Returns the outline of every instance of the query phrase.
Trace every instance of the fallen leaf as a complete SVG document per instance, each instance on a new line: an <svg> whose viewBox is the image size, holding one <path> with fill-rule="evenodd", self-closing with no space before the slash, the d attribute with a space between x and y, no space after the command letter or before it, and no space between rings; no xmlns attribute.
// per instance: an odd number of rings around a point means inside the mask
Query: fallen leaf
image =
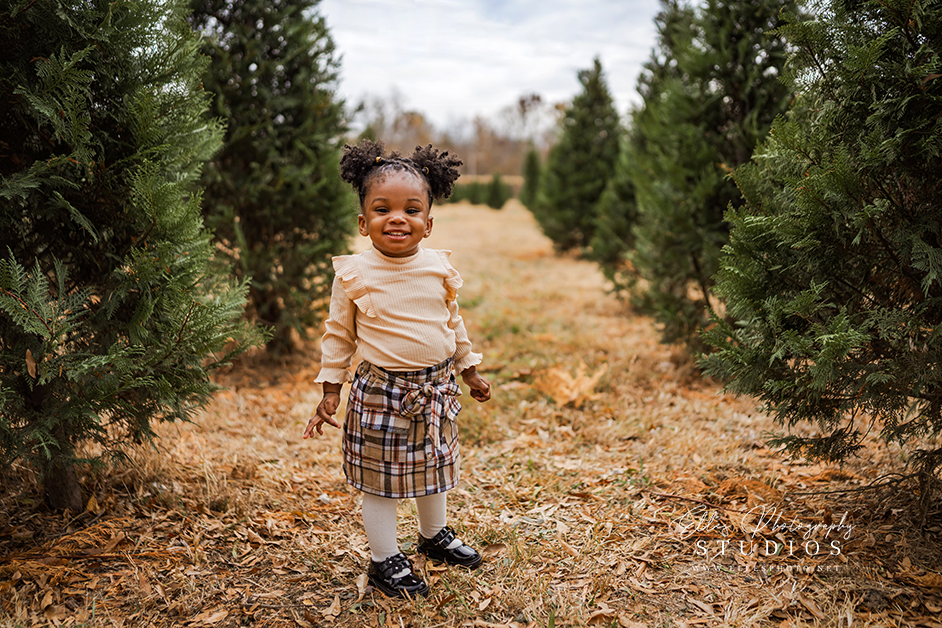
<svg viewBox="0 0 942 628"><path fill-rule="evenodd" d="M545 371L535 382L534 387L541 392L551 397L556 404L561 407L570 404L579 409L585 401L599 398L594 390L599 380L607 370L607 365L604 364L591 375L586 374L587 367L581 360L575 376L571 375L568 371L560 367L553 367Z"/></svg>
<svg viewBox="0 0 942 628"><path fill-rule="evenodd" d="M43 614L46 619L52 620L55 625L59 625L59 621L64 619L72 613L65 607L60 605L53 605L44 610Z"/></svg>
<svg viewBox="0 0 942 628"><path fill-rule="evenodd" d="M368 584L368 575L364 573L358 576L355 581L357 588L358 596L355 602L358 602L362 600L365 594Z"/></svg>
<svg viewBox="0 0 942 628"><path fill-rule="evenodd" d="M140 571L138 575L139 587L141 592L145 597L150 596L152 592L152 588L150 583L144 571Z"/></svg>
<svg viewBox="0 0 942 628"><path fill-rule="evenodd" d="M297 626L301 628L316 628L317 622L311 621L307 618L295 617L294 619Z"/></svg>
<svg viewBox="0 0 942 628"><path fill-rule="evenodd" d="M799 593L798 598L802 605L818 619L822 620L826 617L818 605L814 601L803 594Z"/></svg>
<svg viewBox="0 0 942 628"><path fill-rule="evenodd" d="M115 549L120 542L126 538L124 532L119 531L111 538L107 544L103 549L103 553L108 553Z"/></svg>
<svg viewBox="0 0 942 628"><path fill-rule="evenodd" d="M557 542L561 548L574 557L579 557L580 553L571 545L562 539L561 535L557 534Z"/></svg>
<svg viewBox="0 0 942 628"><path fill-rule="evenodd" d="M228 617L229 612L225 609L221 609L219 610L208 610L195 616L189 623L189 625L198 626L211 626L217 624Z"/></svg>
<svg viewBox="0 0 942 628"><path fill-rule="evenodd" d="M335 618L339 615L341 611L339 594L335 594L332 604L326 609L321 613L326 618Z"/></svg>
<svg viewBox="0 0 942 628"><path fill-rule="evenodd" d="M37 364L32 354L30 349L26 349L26 361L27 369L29 374L33 379L37 379Z"/></svg>
<svg viewBox="0 0 942 628"><path fill-rule="evenodd" d="M599 602L599 610L592 612L588 619L588 623L594 623L595 621L606 620L610 618L616 617L616 610L609 607L603 602Z"/></svg>
<svg viewBox="0 0 942 628"><path fill-rule="evenodd" d="M265 545L265 542L255 531L250 528L246 529L246 534L249 541L253 543L257 543L261 545Z"/></svg>

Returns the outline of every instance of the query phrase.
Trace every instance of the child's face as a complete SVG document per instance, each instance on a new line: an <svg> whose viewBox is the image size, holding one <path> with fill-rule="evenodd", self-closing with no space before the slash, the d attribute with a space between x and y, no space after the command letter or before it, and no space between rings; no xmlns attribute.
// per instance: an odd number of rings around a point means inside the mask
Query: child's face
<svg viewBox="0 0 942 628"><path fill-rule="evenodd" d="M381 179L374 182L368 192L358 219L360 234L370 238L375 248L388 257L406 257L416 253L422 240L431 234L433 221L428 200L428 192L423 182L414 175L407 172L389 172Z"/></svg>

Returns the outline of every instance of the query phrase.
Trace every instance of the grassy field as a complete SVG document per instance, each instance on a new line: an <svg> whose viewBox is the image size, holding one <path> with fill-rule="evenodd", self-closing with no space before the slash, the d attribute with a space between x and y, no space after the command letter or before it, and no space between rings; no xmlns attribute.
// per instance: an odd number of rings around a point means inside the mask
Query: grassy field
<svg viewBox="0 0 942 628"><path fill-rule="evenodd" d="M30 475L22 469L4 476L0 500L0 626L301 626L379 627L742 626L942 626L942 513L937 499L923 522L913 503L914 483L903 477L905 452L873 440L863 456L839 468L787 460L764 444L774 426L752 401L724 395L719 385L701 380L682 355L658 343L655 327L609 294L595 265L554 254L525 209L512 202L502 212L463 204L438 208L429 247L453 249L452 261L466 280L459 297L464 317L494 391L492 401L480 405L465 395L462 416L462 482L449 496L450 522L486 559L481 569L469 573L414 560L433 589L429 597L415 601L389 600L365 586L368 549L359 516L358 495L343 482L338 431L311 442L299 438L319 399L317 344L307 353L277 362L253 355L219 379L227 388L194 424L161 426L158 448L136 450L129 465L85 474L89 508L79 515L52 515L34 503ZM413 506L401 504L399 534L403 551L413 555L416 530Z"/></svg>

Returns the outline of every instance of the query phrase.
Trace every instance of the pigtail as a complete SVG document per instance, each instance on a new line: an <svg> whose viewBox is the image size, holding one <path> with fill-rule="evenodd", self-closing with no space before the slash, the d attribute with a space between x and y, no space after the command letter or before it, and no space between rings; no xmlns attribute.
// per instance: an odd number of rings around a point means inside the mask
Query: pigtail
<svg viewBox="0 0 942 628"><path fill-rule="evenodd" d="M417 146L413 154L409 159L417 169L425 177L429 184L431 196L436 199L446 199L451 195L455 181L460 177L458 168L464 163L457 155L451 154L447 151L441 152L430 144L423 148Z"/></svg>
<svg viewBox="0 0 942 628"><path fill-rule="evenodd" d="M351 184L356 190L361 191L365 190L365 184L370 175L377 166L383 162L383 153L385 148L382 142L374 142L368 139L364 139L356 146L344 145L340 162L340 175L343 180Z"/></svg>

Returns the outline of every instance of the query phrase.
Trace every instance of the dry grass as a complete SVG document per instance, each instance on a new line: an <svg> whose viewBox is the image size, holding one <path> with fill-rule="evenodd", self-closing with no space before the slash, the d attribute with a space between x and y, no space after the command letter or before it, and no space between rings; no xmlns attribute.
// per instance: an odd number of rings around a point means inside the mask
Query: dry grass
<svg viewBox="0 0 942 628"><path fill-rule="evenodd" d="M610 295L593 264L554 255L525 210L513 203L502 212L460 205L438 208L430 246L454 250L452 260L466 280L460 298L471 336L483 352L495 395L486 405L464 398L462 483L449 495L450 522L487 556L482 569L469 573L415 561L433 588L428 599L393 601L365 588L366 542L359 519L358 498L341 477L339 432L307 442L299 437L321 394L311 383L317 367L316 351L278 363L257 355L222 378L229 387L194 425L163 425L158 450L137 450L126 467L87 473L83 482L95 500L87 512L68 518L47 513L33 503L26 471L4 477L0 523L0 626L482 626L941 626L942 594L939 505L922 527L914 517L910 489L853 492L883 474L901 471L903 452L873 441L865 457L839 469L787 461L765 447L762 436L774 427L750 401L723 396L718 386L697 379L692 366L658 343L651 322L633 315ZM399 533L404 551L413 553L416 529L412 504L401 503Z"/></svg>

